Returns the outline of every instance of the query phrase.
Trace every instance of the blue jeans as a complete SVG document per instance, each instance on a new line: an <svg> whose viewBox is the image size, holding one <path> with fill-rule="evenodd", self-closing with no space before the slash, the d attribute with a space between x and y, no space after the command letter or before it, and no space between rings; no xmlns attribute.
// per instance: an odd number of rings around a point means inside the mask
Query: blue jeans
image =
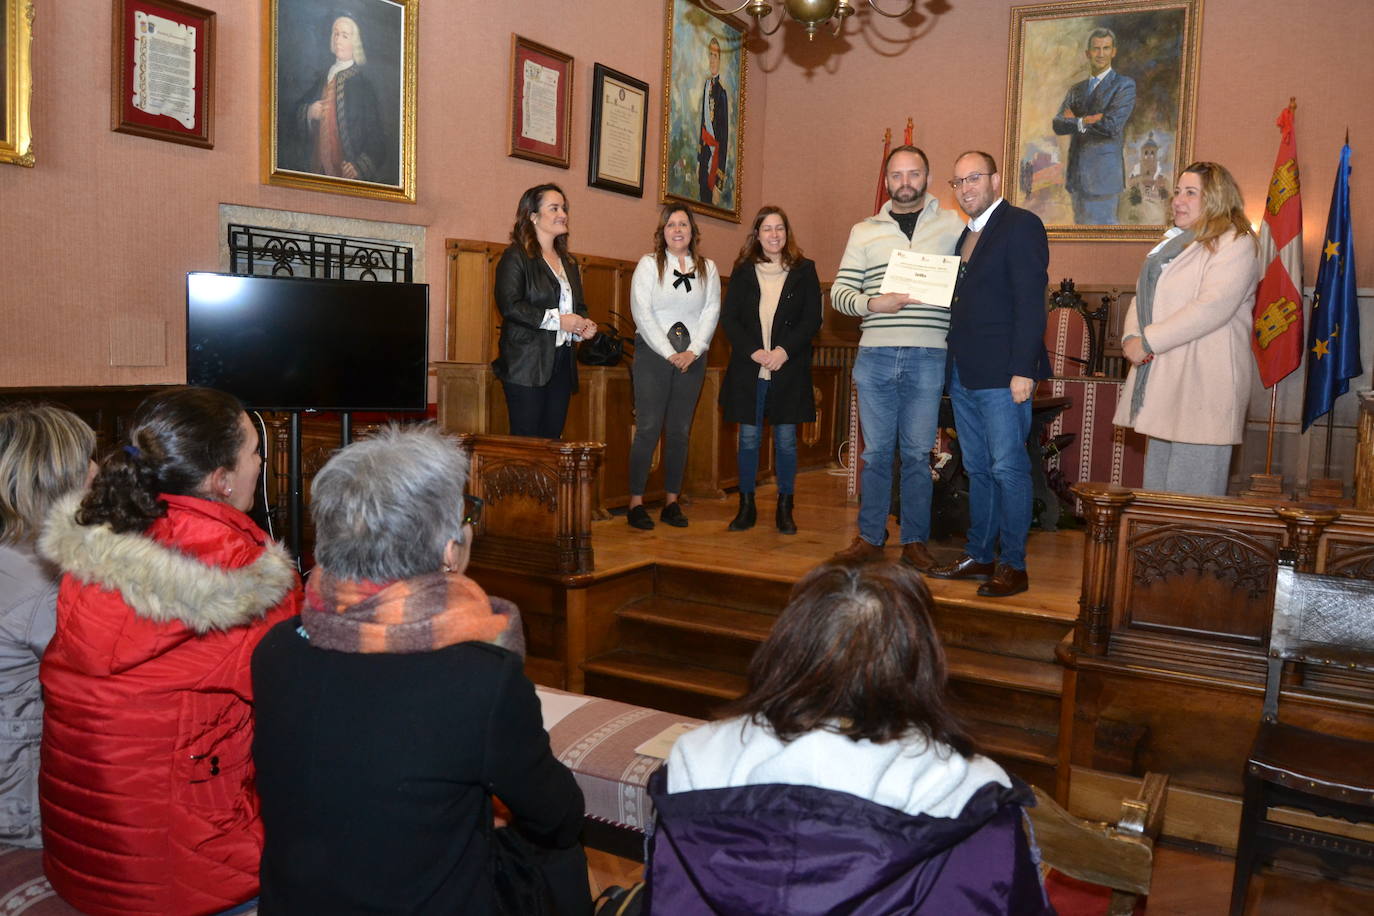
<svg viewBox="0 0 1374 916"><path fill-rule="evenodd" d="M930 531L932 484L929 455L936 441L939 407L945 376L946 350L938 348L910 347L859 347L853 371L864 441L861 504L859 514L859 535L867 542L880 546L885 543L891 496L893 450L900 444L902 460L900 491L901 510L900 539L903 544L928 541Z"/></svg>
<svg viewBox="0 0 1374 916"><path fill-rule="evenodd" d="M1030 461L1025 444L1030 429L1032 406L1030 399L1019 404L1013 402L1009 386L984 389L966 389L960 382L956 365L951 376L950 389L963 463L969 478L970 521L966 551L976 562L987 563L997 560L1000 541L1000 562L1019 570L1026 569L1026 543L1032 519L1032 486Z"/></svg>
<svg viewBox="0 0 1374 916"><path fill-rule="evenodd" d="M755 424L739 424L738 450L739 490L740 494L752 494L755 490L762 428L764 424L770 380L758 379L756 386ZM798 463L795 424L773 424L777 489L780 495L793 494Z"/></svg>

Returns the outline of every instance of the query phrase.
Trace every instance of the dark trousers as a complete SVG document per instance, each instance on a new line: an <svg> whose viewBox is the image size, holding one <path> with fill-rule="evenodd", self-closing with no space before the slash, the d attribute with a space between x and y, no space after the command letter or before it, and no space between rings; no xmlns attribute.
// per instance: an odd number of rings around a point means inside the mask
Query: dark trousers
<svg viewBox="0 0 1374 916"><path fill-rule="evenodd" d="M670 493L681 493L689 444L690 428L704 379L706 356L698 357L684 374L637 336L632 372L635 418L635 433L630 452L629 474L630 494L638 496L643 495L651 468L653 452L662 434L664 441L662 458L665 468L665 490Z"/></svg>
<svg viewBox="0 0 1374 916"><path fill-rule="evenodd" d="M536 437L557 439L561 437L572 392L574 367L571 346L557 347L550 380L543 386L528 386L502 382L508 411L510 435Z"/></svg>

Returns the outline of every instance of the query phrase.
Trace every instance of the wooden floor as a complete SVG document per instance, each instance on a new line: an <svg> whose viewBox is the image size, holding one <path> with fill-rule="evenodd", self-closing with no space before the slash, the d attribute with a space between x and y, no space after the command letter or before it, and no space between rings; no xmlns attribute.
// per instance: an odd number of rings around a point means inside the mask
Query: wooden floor
<svg viewBox="0 0 1374 916"><path fill-rule="evenodd" d="M684 500L690 527L678 529L660 523L650 532L629 528L622 512L592 525L597 575L625 570L653 561L726 572L738 571L791 583L850 542L857 533L857 506L846 501L846 477L814 470L798 476L794 516L800 532L792 537L778 533L772 523L776 488L764 485L758 491L759 525L747 532L730 532L725 529L737 509L737 498ZM1031 533L1027 561L1031 589L1009 599L986 599L976 596L977 583L929 579L932 594L948 603L997 608L1011 614L1037 615L1071 622L1077 615L1084 535L1081 529ZM1146 911L1155 916L1210 916L1227 912L1233 869L1231 857L1162 846L1157 851L1154 886ZM1282 875L1264 875L1252 883L1248 913L1252 916L1306 916L1310 914L1374 914L1374 895L1333 883ZM643 874L638 863L589 850L593 892L609 884L631 884ZM961 540L929 544L938 561L954 560L962 551ZM890 519L888 549L893 559L898 555L899 531ZM651 516L657 521L657 506L651 505Z"/></svg>
<svg viewBox="0 0 1374 916"><path fill-rule="evenodd" d="M652 532L629 528L622 513L592 524L592 531L597 575L630 568L651 560L724 571L739 571L791 582L850 543L857 534L857 505L846 502L846 477L812 470L798 475L794 516L799 532L795 535L781 535L773 524L776 488L767 485L758 489L759 525L746 532L730 532L725 529L737 510L737 497L683 501L691 525L680 530L658 522ZM1035 532L1029 537L1027 562L1031 589L1008 599L983 599L976 596L977 582L928 580L933 594L951 603L993 604L1010 612L1042 615L1070 621L1076 617L1081 573L1083 536L1081 531ZM930 548L938 561L954 561L962 551L961 539L946 543L932 542ZM894 519L889 522L888 552L894 559L898 556L899 532ZM657 521L657 506L650 506L652 517Z"/></svg>

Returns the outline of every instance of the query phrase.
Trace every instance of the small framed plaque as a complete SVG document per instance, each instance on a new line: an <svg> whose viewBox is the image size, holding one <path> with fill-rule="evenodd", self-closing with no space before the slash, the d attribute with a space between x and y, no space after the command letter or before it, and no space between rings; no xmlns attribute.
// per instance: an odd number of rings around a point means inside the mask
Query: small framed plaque
<svg viewBox="0 0 1374 916"><path fill-rule="evenodd" d="M570 167L570 140L573 64L573 57L518 35L512 35L510 87L510 144L508 155L540 162L566 169Z"/></svg>
<svg viewBox="0 0 1374 916"><path fill-rule="evenodd" d="M215 12L176 0L113 0L111 130L118 132L206 148L213 148Z"/></svg>
<svg viewBox="0 0 1374 916"><path fill-rule="evenodd" d="M588 182L590 186L638 197L643 197L647 120L648 84L596 62L594 66L589 153Z"/></svg>

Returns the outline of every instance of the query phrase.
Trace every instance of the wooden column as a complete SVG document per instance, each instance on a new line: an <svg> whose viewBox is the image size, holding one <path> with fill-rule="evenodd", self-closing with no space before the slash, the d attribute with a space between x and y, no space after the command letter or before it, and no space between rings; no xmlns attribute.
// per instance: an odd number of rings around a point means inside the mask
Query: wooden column
<svg viewBox="0 0 1374 916"><path fill-rule="evenodd" d="M1105 484L1083 483L1072 488L1082 501L1088 524L1087 541L1083 557L1082 587L1078 620L1075 629L1075 649L1095 657L1106 654L1111 627L1111 606L1118 534L1122 510L1134 499L1134 491Z"/></svg>
<svg viewBox="0 0 1374 916"><path fill-rule="evenodd" d="M1297 505L1276 506L1274 510L1287 524L1288 546L1297 553L1297 569L1301 572L1316 572L1317 552L1323 530L1340 516L1340 512L1330 507L1308 507Z"/></svg>

